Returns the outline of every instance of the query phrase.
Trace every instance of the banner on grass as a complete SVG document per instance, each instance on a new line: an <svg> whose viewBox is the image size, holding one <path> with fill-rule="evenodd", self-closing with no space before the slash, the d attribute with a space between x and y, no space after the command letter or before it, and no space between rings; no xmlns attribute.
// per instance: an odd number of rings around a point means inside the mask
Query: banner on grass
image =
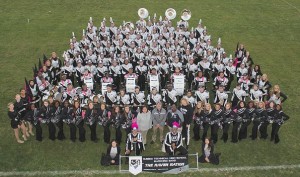
<svg viewBox="0 0 300 177"><path fill-rule="evenodd" d="M142 165L143 171L150 172L165 173L176 174L180 173L189 169L188 161L188 157L186 156L144 156L142 159Z"/></svg>
<svg viewBox="0 0 300 177"><path fill-rule="evenodd" d="M129 159L129 172L133 174L134 175L136 175L140 173L141 171L142 173L142 156L130 156Z"/></svg>

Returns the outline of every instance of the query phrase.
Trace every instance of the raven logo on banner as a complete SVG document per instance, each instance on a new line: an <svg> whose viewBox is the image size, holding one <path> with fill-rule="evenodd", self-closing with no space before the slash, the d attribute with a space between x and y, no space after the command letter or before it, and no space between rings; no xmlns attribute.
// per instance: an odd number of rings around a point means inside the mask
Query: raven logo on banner
<svg viewBox="0 0 300 177"><path fill-rule="evenodd" d="M134 175L136 175L140 173L141 171L142 173L142 156L130 156L129 159L129 172L133 174Z"/></svg>

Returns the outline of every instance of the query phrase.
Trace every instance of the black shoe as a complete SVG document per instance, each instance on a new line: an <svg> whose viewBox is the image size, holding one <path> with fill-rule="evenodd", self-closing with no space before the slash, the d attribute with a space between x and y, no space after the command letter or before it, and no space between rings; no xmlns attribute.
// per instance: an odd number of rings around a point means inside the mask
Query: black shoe
<svg viewBox="0 0 300 177"><path fill-rule="evenodd" d="M153 140L149 143L151 144L154 144L155 142Z"/></svg>
<svg viewBox="0 0 300 177"><path fill-rule="evenodd" d="M186 150L190 149L189 148L189 145L186 145Z"/></svg>

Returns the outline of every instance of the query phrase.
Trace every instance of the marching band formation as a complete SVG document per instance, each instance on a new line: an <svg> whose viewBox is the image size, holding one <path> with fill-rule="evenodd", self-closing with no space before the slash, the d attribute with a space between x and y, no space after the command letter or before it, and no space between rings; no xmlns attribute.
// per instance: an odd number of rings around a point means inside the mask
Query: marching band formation
<svg viewBox="0 0 300 177"><path fill-rule="evenodd" d="M190 28L188 22L191 17L191 13L188 9L183 11L179 22L174 27L171 20L176 17L176 11L170 8L166 12L164 18L155 16L150 17L147 9L141 8L138 12L140 18L135 24L125 21L118 28L111 17L108 22L104 17L100 27L96 27L91 16L86 27L79 41L73 32L68 48L63 54L63 60L60 60L55 52L51 52L51 57L40 60L39 66L33 67L34 79L25 82L26 84L15 97L15 102L8 104L8 115L18 143L25 143L19 137L19 128L22 132L22 137L26 141L29 136L34 136L33 126L35 130L36 141L43 141L43 132L47 126L50 140L65 140L66 124L71 139L74 143L78 138L80 142L84 142L88 132L91 141L98 142L97 127L101 126L104 133L103 141L110 144L111 138L111 130L116 132L116 143L126 143L126 156L133 152L138 156L145 148L148 129L153 129L151 144L155 143L158 129L160 133L159 141L163 143L163 150L170 155L177 153L186 154L190 143L190 132L191 126L194 140L206 140L209 128L212 141L217 144L219 132L222 132L221 140L227 142L231 131L231 141L235 143L247 138L250 128L252 140L258 139L258 132L261 139L266 139L268 135L268 129L271 125L271 141L279 142L278 132L280 127L289 117L282 110L282 106L287 97L280 89L278 85L271 86L267 74L263 74L259 65L254 63L249 53L242 44L238 44L234 55L226 55L220 37L214 47L211 36L201 20L195 28ZM168 127L169 133L163 135L164 127Z"/></svg>

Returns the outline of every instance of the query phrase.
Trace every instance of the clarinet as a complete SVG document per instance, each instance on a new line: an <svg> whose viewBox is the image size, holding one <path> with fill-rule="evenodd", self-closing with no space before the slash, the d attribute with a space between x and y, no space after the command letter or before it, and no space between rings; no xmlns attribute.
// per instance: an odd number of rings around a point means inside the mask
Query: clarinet
<svg viewBox="0 0 300 177"><path fill-rule="evenodd" d="M61 110L60 107L58 107L54 114L54 115L51 120L51 122L56 124L57 123L59 122L61 118L60 111Z"/></svg>
<svg viewBox="0 0 300 177"><path fill-rule="evenodd" d="M81 114L81 108L78 108L75 113L75 125L78 126L82 121L83 120Z"/></svg>
<svg viewBox="0 0 300 177"><path fill-rule="evenodd" d="M86 122L86 124L91 125L93 125L95 121L95 118L93 114L94 114L94 110L92 110L90 115L91 116L87 117Z"/></svg>
<svg viewBox="0 0 300 177"><path fill-rule="evenodd" d="M104 126L105 127L107 125L109 121L107 115L106 117L107 112L108 111L104 110L101 117L101 115L98 116L98 123L100 126Z"/></svg>

